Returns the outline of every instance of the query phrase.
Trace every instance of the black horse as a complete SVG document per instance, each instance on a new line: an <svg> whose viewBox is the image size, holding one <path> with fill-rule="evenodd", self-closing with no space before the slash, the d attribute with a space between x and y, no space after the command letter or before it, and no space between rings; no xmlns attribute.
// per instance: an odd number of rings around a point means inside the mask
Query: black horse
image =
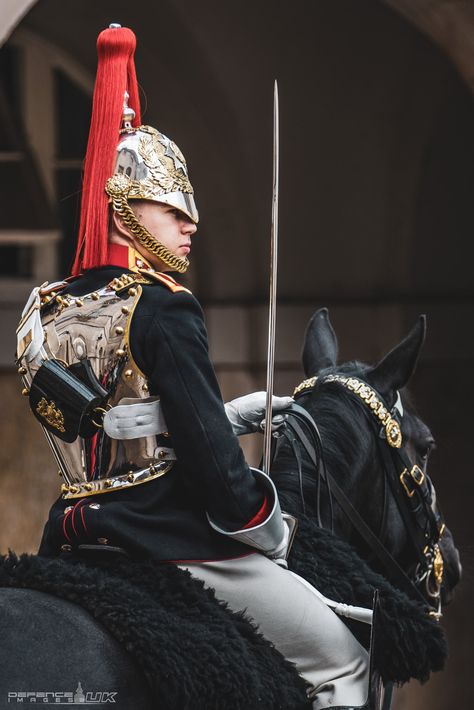
<svg viewBox="0 0 474 710"><path fill-rule="evenodd" d="M425 339L426 321L422 315L411 332L374 367L358 362L350 362L337 366L338 343L326 309L321 309L314 314L306 330L303 351L303 367L310 386L301 388L302 398L297 400L312 416L319 430L325 466L337 484L349 493L352 504L386 549L412 580L418 581L421 594L434 605L439 591L442 606L448 604L461 575L460 558L449 529L443 525L439 542L444 568L440 590L433 579L433 572L423 575L403 513L409 502L400 480L396 482L402 494L398 501L391 491L386 468L391 465L383 454L390 448L384 443L385 437L367 404L339 383L336 377L353 378L367 384L378 394L390 412L400 400L396 414L400 422L405 460L416 466L425 478L430 507L437 512L436 494L427 472L429 455L435 446L434 438L426 424L417 416L405 387L413 373ZM287 442L279 446L272 466L272 477L277 485L283 507L298 516L303 513L334 531L337 536L352 544L374 569L390 578L392 570L384 564L351 518L330 494L330 484L326 486L315 478L314 466L305 449L300 447L300 475L296 475L294 448ZM403 588L419 597L406 583ZM398 585L394 569L392 583ZM398 480L402 471L402 466L396 473Z"/></svg>
<svg viewBox="0 0 474 710"><path fill-rule="evenodd" d="M121 710L156 708L266 709L307 707L304 684L289 665L255 630L247 620L218 604L209 590L177 568L117 559L97 563L76 558L47 560L28 555L18 559L10 555L0 567L0 626L3 635L0 650L0 709L16 702L29 702L26 692L40 702L56 693L57 702L89 702L113 704ZM300 528L290 559L290 566L328 596L355 604L369 605L375 586L385 595L385 634L378 660L384 679L404 681L411 677L423 678L442 665L445 651L439 629L416 600L411 601L359 558L346 541L350 542L372 563L371 554L323 484L318 489L316 468L302 449L299 454L300 466L295 466L294 449L283 441L275 458L272 471L284 508L300 517ZM299 400L319 426L325 466L377 534L388 523L384 543L409 573L413 567L410 545L396 506L385 494L377 443L365 406L335 381L315 387ZM336 367L337 343L325 309L314 314L307 331L303 354L306 376L322 378L336 374L360 378L372 386L392 409L399 389L405 386L415 366L424 336L424 320L420 321L407 338L373 368L355 362ZM403 395L402 433L408 457L426 471L427 456L434 443L427 427L416 417ZM459 557L447 530L441 541L445 570L443 596L447 601L460 575ZM320 522L332 528L334 532L321 529Z"/></svg>

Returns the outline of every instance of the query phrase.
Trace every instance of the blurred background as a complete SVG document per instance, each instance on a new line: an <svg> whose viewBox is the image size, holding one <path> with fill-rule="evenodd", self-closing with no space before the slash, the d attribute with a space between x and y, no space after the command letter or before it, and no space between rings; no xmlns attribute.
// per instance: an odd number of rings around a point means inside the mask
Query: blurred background
<svg viewBox="0 0 474 710"><path fill-rule="evenodd" d="M281 125L280 241L276 392L289 394L302 378L300 354L305 325L315 309L327 305L340 342L341 359L377 360L407 333L420 312L428 315L428 338L412 386L418 411L432 429L438 444L430 468L447 521L461 553L465 578L444 618L452 651L446 670L424 686L412 684L396 691L396 710L442 710L473 707L471 684L473 621L470 604L474 591L472 544L474 488L471 478L474 384L472 241L474 233L474 0L295 0L291 2L256 0L142 0L138 5L124 0L3 0L0 9L0 381L3 402L0 408L0 550L35 551L49 507L59 492L59 478L38 424L31 415L13 364L16 323L32 286L68 274L75 245L82 160L86 145L96 60L95 43L98 32L113 21L130 27L138 34L137 69L142 91L143 120L173 138L185 153L202 220L195 242L188 282L206 310L212 354L225 399L264 387L271 199L273 78L279 80ZM249 459L256 464L260 442L252 438L243 442Z"/></svg>

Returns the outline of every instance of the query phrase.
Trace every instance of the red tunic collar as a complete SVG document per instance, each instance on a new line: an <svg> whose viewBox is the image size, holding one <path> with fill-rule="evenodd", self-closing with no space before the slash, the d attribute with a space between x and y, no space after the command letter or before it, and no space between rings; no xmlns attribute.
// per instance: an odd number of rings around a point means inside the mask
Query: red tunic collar
<svg viewBox="0 0 474 710"><path fill-rule="evenodd" d="M138 252L132 247L113 243L109 243L108 248L108 254L107 265L112 266L116 266L138 272L140 269L153 270L153 268L149 262Z"/></svg>

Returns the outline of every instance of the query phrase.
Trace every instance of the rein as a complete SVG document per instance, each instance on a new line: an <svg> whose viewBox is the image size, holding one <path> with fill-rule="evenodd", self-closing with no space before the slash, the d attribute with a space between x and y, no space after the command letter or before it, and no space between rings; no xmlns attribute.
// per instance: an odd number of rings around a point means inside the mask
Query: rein
<svg viewBox="0 0 474 710"><path fill-rule="evenodd" d="M333 497L352 525L384 567L390 579L409 595L414 595L424 604L428 603L432 609L429 613L438 619L440 615L440 590L443 573L443 562L438 543L444 529L441 514L432 508L432 485L427 475L415 464L411 463L403 448L402 434L398 418L404 415L399 399L390 412L378 392L358 378L329 375L320 379L314 377L304 381L294 391L295 400L314 391L316 384L337 382L356 395L368 405L372 423L376 426L376 434L385 476L385 489L391 492L415 554L416 566L413 574L406 573L381 540L384 536L385 520L385 502L382 517L382 527L379 537L370 528L326 467L322 440L316 422L306 409L295 403L286 411L287 417L273 453L275 457L284 439L289 444L297 464L301 498L304 507L301 448L306 452L317 474L317 523L321 527L320 495L322 482L327 488L331 515L330 528L333 533ZM427 599L422 592L420 586L425 581Z"/></svg>

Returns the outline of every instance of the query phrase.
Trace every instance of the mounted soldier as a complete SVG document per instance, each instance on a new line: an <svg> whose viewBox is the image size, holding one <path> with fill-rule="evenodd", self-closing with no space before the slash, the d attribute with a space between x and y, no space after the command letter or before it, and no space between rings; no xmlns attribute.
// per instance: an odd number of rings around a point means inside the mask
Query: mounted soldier
<svg viewBox="0 0 474 710"><path fill-rule="evenodd" d="M224 405L208 353L207 336L201 309L195 297L169 273L185 273L199 220L185 158L175 143L157 130L141 124L134 60L135 38L131 30L114 25L98 36L99 59L85 169L78 247L71 278L35 289L24 309L18 332L18 362L33 413L42 425L64 481L61 495L51 509L38 553L45 557L93 557L100 562L115 554L179 565L210 587L233 611L247 610L265 635L309 683L308 696L316 709L368 707L368 654L342 622L310 588L285 570L291 527L281 512L276 489L268 476L246 464L236 435L258 430L265 413L265 395L256 393ZM285 409L290 398L273 398L273 412Z"/></svg>

